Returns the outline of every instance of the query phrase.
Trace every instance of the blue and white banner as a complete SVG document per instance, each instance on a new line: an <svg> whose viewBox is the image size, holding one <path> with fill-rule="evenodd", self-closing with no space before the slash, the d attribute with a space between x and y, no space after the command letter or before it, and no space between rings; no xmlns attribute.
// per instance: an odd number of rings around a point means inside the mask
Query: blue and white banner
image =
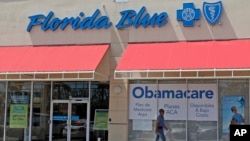
<svg viewBox="0 0 250 141"><path fill-rule="evenodd" d="M129 103L129 119L149 119L154 120L158 114L158 110L162 108L165 110L165 120L185 120L208 121L218 121L218 103L217 84L188 84L190 85L182 84L158 84L160 85L152 84L130 84Z"/></svg>

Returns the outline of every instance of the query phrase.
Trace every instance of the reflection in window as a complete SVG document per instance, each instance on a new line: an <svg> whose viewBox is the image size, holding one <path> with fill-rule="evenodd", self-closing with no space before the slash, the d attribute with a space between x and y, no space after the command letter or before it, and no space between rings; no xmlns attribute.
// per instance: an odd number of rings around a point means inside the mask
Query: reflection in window
<svg viewBox="0 0 250 141"><path fill-rule="evenodd" d="M7 121L6 136L6 140L14 139L17 140L25 140L28 138L29 132L28 128L29 124L29 109L30 99L31 83L29 82L9 82L8 87L8 96L7 101L8 99L7 108Z"/></svg>
<svg viewBox="0 0 250 141"><path fill-rule="evenodd" d="M53 85L53 99L62 100L66 100L70 98L68 97L77 98L88 98L89 96L89 82L54 82Z"/></svg>
<svg viewBox="0 0 250 141"><path fill-rule="evenodd" d="M32 126L31 135L33 140L39 139L40 140L47 140L47 139L49 135L49 126L48 122L50 115L50 106L51 100L50 102L51 94L51 82L34 82L33 89L33 99L32 122Z"/></svg>

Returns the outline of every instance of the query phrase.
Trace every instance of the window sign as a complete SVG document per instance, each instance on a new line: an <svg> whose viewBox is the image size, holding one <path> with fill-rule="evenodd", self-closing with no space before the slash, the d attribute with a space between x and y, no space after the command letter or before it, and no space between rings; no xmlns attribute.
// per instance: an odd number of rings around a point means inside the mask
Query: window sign
<svg viewBox="0 0 250 141"><path fill-rule="evenodd" d="M26 104L12 104L10 107L10 128L27 128L28 122L28 105Z"/></svg>
<svg viewBox="0 0 250 141"><path fill-rule="evenodd" d="M159 93L161 90L162 96L163 97L159 99L159 108L161 108L165 110L165 119L172 120L186 120L187 108L187 100L184 98L175 98L175 96L173 94L176 92L182 92L179 90L185 90L187 86L186 84L177 84L179 85L173 84L160 84L159 87Z"/></svg>
<svg viewBox="0 0 250 141"><path fill-rule="evenodd" d="M216 89L216 84L189 84L188 86L185 84L159 84L158 90L156 84L130 84L130 89L129 119L148 119L155 120L156 116L158 113L158 109L163 108L165 111L165 119L170 120L183 120L208 121L218 121L218 105L217 103L218 97Z"/></svg>
<svg viewBox="0 0 250 141"><path fill-rule="evenodd" d="M106 109L96 109L95 112L94 126L93 129L96 130L108 130L108 110Z"/></svg>
<svg viewBox="0 0 250 141"><path fill-rule="evenodd" d="M198 84L200 85L194 84L189 84L188 86L188 90L193 94L189 96L192 98L188 98L188 120L205 121L217 121L218 119L218 96L216 84Z"/></svg>
<svg viewBox="0 0 250 141"><path fill-rule="evenodd" d="M129 119L156 119L158 111L157 108L157 100L155 97L154 99L155 91L157 89L157 85L151 84L153 85L144 84L146 85L140 84L142 85L135 84L131 84L130 87L130 91L129 98L130 96L129 105Z"/></svg>

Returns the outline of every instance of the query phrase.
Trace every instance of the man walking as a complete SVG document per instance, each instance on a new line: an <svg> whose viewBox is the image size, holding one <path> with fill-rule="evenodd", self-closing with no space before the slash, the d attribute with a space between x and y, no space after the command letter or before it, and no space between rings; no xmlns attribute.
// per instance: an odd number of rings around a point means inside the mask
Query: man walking
<svg viewBox="0 0 250 141"><path fill-rule="evenodd" d="M155 141L157 141L159 140L160 137L162 141L166 141L166 138L164 134L164 129L167 130L169 129L165 126L164 119L164 110L162 109L159 110L159 116L158 114L157 119L155 125L155 132L156 134Z"/></svg>

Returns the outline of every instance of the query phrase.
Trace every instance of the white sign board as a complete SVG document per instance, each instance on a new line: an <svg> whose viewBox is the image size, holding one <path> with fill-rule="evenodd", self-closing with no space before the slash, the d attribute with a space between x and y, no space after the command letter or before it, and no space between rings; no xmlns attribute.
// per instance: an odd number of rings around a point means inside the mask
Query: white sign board
<svg viewBox="0 0 250 141"><path fill-rule="evenodd" d="M217 121L218 119L218 96L216 86L218 85L214 84L198 84L200 85L194 84L190 84L189 86L189 90L199 90L197 93L197 98L192 98L188 99L188 120L205 121Z"/></svg>
<svg viewBox="0 0 250 141"><path fill-rule="evenodd" d="M148 98L154 93L150 91L147 90L155 90L157 89L157 85L149 84L151 85L144 84L146 85L142 84L138 85L139 84L132 84L130 85L129 100L129 119L155 119L155 118L157 115L157 99Z"/></svg>
<svg viewBox="0 0 250 141"><path fill-rule="evenodd" d="M186 114L187 116L187 99L185 98L176 98L175 95L176 95L175 93L180 90L185 90L187 86L186 84L177 84L179 85L173 84L159 84L159 92L161 92L162 98L159 99L159 109L161 108L165 110L164 119L171 120L185 120L187 119Z"/></svg>
<svg viewBox="0 0 250 141"><path fill-rule="evenodd" d="M130 84L129 103L129 119L148 119L155 120L156 117L160 108L165 109L165 116L164 114L166 120L184 120L207 121L218 121L218 102L217 85L215 84L158 84L160 85L152 84Z"/></svg>

